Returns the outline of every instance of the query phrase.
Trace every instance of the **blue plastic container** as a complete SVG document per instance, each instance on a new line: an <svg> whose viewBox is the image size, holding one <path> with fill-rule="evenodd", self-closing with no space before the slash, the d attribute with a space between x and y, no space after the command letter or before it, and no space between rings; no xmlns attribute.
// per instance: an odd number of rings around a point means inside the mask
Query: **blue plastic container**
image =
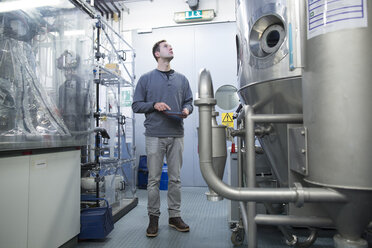
<svg viewBox="0 0 372 248"><path fill-rule="evenodd" d="M145 189L147 188L148 178L147 158L147 156L143 155L142 155L141 154L139 161L138 178L138 188L141 189Z"/></svg>
<svg viewBox="0 0 372 248"><path fill-rule="evenodd" d="M138 188L141 189L145 189L147 188L148 178L148 171L146 170L139 170L138 173Z"/></svg>
<svg viewBox="0 0 372 248"><path fill-rule="evenodd" d="M138 179L138 188L141 189L147 189L148 179L147 157L146 155L145 155L141 155L139 160ZM168 164L164 163L161 176L159 188L161 190L167 190L168 188L168 172L167 165Z"/></svg>
<svg viewBox="0 0 372 248"><path fill-rule="evenodd" d="M81 240L88 239L102 239L106 237L113 229L114 225L112 217L112 209L108 202L103 198L95 198L85 199L81 199L87 201L104 200L106 203L106 207L99 207L82 209L80 217L81 226L80 233L77 237Z"/></svg>
<svg viewBox="0 0 372 248"><path fill-rule="evenodd" d="M139 170L144 169L142 170L147 170L147 156L145 155L141 155L139 161Z"/></svg>
<svg viewBox="0 0 372 248"><path fill-rule="evenodd" d="M160 183L159 189L162 190L168 190L168 172L167 174L168 170L167 165L165 162L162 169L162 171Z"/></svg>

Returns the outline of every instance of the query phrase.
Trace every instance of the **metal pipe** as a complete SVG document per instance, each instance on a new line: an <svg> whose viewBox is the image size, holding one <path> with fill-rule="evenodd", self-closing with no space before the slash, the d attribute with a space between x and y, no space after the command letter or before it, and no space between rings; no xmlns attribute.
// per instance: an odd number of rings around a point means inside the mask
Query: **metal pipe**
<svg viewBox="0 0 372 248"><path fill-rule="evenodd" d="M114 45L108 34L105 29L102 29L104 33L112 48L117 56L119 56L119 54ZM134 79L133 77L129 72L122 60L119 60L119 63L122 64L123 67L127 73L127 74L130 78L133 83Z"/></svg>
<svg viewBox="0 0 372 248"><path fill-rule="evenodd" d="M245 114L245 110L243 107L242 109L238 115L237 117L237 121L238 123L242 121L243 119L244 121Z"/></svg>
<svg viewBox="0 0 372 248"><path fill-rule="evenodd" d="M302 123L303 121L303 115L301 114L256 114L252 115L252 118L255 123ZM246 109L243 107L242 111L240 113L237 118L238 122L245 118L246 114Z"/></svg>
<svg viewBox="0 0 372 248"><path fill-rule="evenodd" d="M303 115L301 114L253 114L251 116L252 120L256 123L302 123L303 121Z"/></svg>
<svg viewBox="0 0 372 248"><path fill-rule="evenodd" d="M245 232L245 234L248 239L249 236L248 227L247 218L248 220L247 212L245 207L244 202L242 202L240 201L239 203L242 216L243 225Z"/></svg>
<svg viewBox="0 0 372 248"><path fill-rule="evenodd" d="M86 5L83 1L79 0L71 0L72 3L86 13L93 19L94 17L94 11Z"/></svg>
<svg viewBox="0 0 372 248"><path fill-rule="evenodd" d="M132 50L134 50L134 49L128 42L123 39L121 35L114 30L106 21L101 19L101 20L105 25L107 27L121 40ZM98 16L97 19L100 19Z"/></svg>
<svg viewBox="0 0 372 248"><path fill-rule="evenodd" d="M256 179L255 156L255 138L254 125L254 121L252 117L254 115L253 108L248 105L243 106L245 114L246 112L245 119L245 129L246 133L245 134L246 158L246 162L247 176L246 174L247 184L248 188L255 188L256 184ZM247 202L248 210L248 247L257 247L257 226L254 220L256 215L256 202Z"/></svg>
<svg viewBox="0 0 372 248"><path fill-rule="evenodd" d="M272 202L280 203L289 202L294 202L300 204L304 202L346 202L347 200L346 196L333 189L319 188L302 188L298 187L292 188L272 188L258 189L253 187L249 188L231 187L218 178L214 172L212 162L212 137L211 116L212 106L216 104L216 101L213 97L213 91L211 78L209 72L205 69L200 72L199 81L199 99L195 100L195 105L199 107L199 154L200 166L203 177L209 186L218 194L228 199L239 201Z"/></svg>
<svg viewBox="0 0 372 248"><path fill-rule="evenodd" d="M121 151L122 141L120 133L121 133L121 118L118 118L117 121L117 131L118 137L117 146L118 152L117 150L118 158L119 159L121 159ZM121 94L121 90L120 83L118 83L117 88L117 108L118 115L121 115L121 111L120 107L121 99L120 100ZM123 128L123 136L125 135L124 130ZM128 152L129 154L129 151Z"/></svg>
<svg viewBox="0 0 372 248"><path fill-rule="evenodd" d="M295 242L295 237L291 234L290 234L285 226L283 226L279 225L278 228L282 233L285 239L287 244L291 244ZM266 209L270 215L270 216L274 214L275 212L271 204L267 203L264 203L264 205ZM259 224L257 221L256 222L256 224ZM257 218L257 214L255 218L255 219Z"/></svg>
<svg viewBox="0 0 372 248"><path fill-rule="evenodd" d="M238 130L232 130L231 132L231 136L235 137L235 136L239 137L243 137L245 134L245 129L240 129L238 125Z"/></svg>
<svg viewBox="0 0 372 248"><path fill-rule="evenodd" d="M120 20L121 16L121 12L116 5L112 0L110 0L110 2L112 5L116 10L118 14L118 17Z"/></svg>
<svg viewBox="0 0 372 248"><path fill-rule="evenodd" d="M282 225L299 226L321 227L330 227L334 226L332 219L324 217L312 217L296 216L274 215L269 215L259 214L255 216L255 220L256 224L267 225L284 226Z"/></svg>
<svg viewBox="0 0 372 248"><path fill-rule="evenodd" d="M106 14L103 12L104 11L100 9L96 3L94 4L94 8L98 10L100 12L101 16L104 16Z"/></svg>
<svg viewBox="0 0 372 248"><path fill-rule="evenodd" d="M109 12L104 8L105 7L101 5L99 1L95 1L95 6L99 7L99 9L100 9L106 14L106 18L110 17L109 16Z"/></svg>
<svg viewBox="0 0 372 248"><path fill-rule="evenodd" d="M94 127L96 128L85 130L87 131L71 131L71 134L74 135L87 135L92 133L94 132L98 133L96 132L106 132L107 134L107 130L105 128L99 127Z"/></svg>
<svg viewBox="0 0 372 248"><path fill-rule="evenodd" d="M237 137L237 141L238 157L238 186L241 187L243 186L243 182L242 177L243 173L242 164L242 150L241 152L242 146L242 141L241 137ZM239 128L239 125L238 126Z"/></svg>
<svg viewBox="0 0 372 248"><path fill-rule="evenodd" d="M305 188L301 189L295 188L264 188L260 189L254 188L246 188L232 187L226 184L216 176L213 170L212 162L211 133L211 125L209 129L201 126L199 128L200 132L199 139L199 151L201 172L208 185L218 194L228 199L238 201L248 201L281 203L286 202L346 202L347 198L342 194L332 189L318 188ZM210 111L206 110L205 107L199 108L200 117L199 118L200 122L206 122L210 123ZM209 143L205 138L210 137Z"/></svg>
<svg viewBox="0 0 372 248"><path fill-rule="evenodd" d="M109 13L110 11L111 17L112 19L114 16L114 11L104 2L106 1L98 0L100 3L101 4L108 10Z"/></svg>

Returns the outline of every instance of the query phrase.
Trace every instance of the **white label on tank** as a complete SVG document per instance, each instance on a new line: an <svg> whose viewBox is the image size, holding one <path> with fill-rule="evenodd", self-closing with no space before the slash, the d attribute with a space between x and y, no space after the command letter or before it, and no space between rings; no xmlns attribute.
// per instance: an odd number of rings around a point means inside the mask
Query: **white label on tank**
<svg viewBox="0 0 372 248"><path fill-rule="evenodd" d="M363 27L367 27L367 0L308 0L307 3L308 18L307 19L307 39L310 39L316 36L339 30L346 29Z"/></svg>

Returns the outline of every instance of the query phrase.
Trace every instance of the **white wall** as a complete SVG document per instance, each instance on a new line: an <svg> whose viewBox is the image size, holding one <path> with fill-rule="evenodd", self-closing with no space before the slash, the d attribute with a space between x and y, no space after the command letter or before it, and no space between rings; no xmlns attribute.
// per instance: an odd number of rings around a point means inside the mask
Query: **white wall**
<svg viewBox="0 0 372 248"><path fill-rule="evenodd" d="M163 27L174 26L179 26L184 25L175 23L173 19L174 13L177 12L189 11L191 10L185 0L150 0L148 1L140 1L127 3L123 4L129 9L129 13L125 12L123 13L122 24L122 31ZM216 13L216 17L210 22L226 22L235 21L235 5L234 0L200 0L198 9L202 10L209 9L213 9Z"/></svg>
<svg viewBox="0 0 372 248"><path fill-rule="evenodd" d="M188 78L195 100L195 95L198 89L198 74L201 68L207 68L211 73L215 91L222 85L227 84L236 86L236 76L235 23L220 23L216 24L176 27L172 27L155 29L152 33L142 34L133 33L133 45L136 51L136 72L137 80L142 74L155 68L156 62L152 55L152 46L157 40L165 39L172 45L175 57L171 64L172 68L184 74ZM198 145L197 131L198 123L198 108L194 105L194 112L185 121L185 139L184 160L183 167L181 171L181 178L183 186L204 186L206 185L201 175L199 164L199 158L197 153ZM144 118L144 114L136 114L136 137L137 155L145 155L145 142L143 122ZM220 111L217 106L216 110Z"/></svg>
<svg viewBox="0 0 372 248"><path fill-rule="evenodd" d="M130 41L136 52L135 67L136 83L142 74L156 68L156 62L152 55L152 46L157 40L165 39L172 45L175 56L171 63L172 68L188 77L194 98L198 87L198 73L203 67L211 71L215 91L221 86L227 84L236 86L236 59L235 36L236 32L235 13L235 5L234 0L200 0L199 9L214 9L217 15L213 21L187 24L178 24L173 21L173 12L190 11L189 5L183 0L155 0L151 1L135 1L124 4L130 11L123 15L121 26L123 37ZM183 167L181 171L182 186L206 186L199 167L197 128L198 124L198 108L194 105L194 113L185 120L185 143ZM137 165L140 155L145 155L145 142L143 122L144 114L136 114L135 135L136 143ZM145 28L149 33L141 33ZM216 105L216 111L222 111Z"/></svg>

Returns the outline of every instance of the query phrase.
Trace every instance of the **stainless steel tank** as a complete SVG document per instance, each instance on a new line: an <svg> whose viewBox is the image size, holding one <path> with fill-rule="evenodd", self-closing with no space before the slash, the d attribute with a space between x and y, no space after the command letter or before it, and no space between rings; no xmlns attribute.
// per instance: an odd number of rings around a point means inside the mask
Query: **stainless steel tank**
<svg viewBox="0 0 372 248"><path fill-rule="evenodd" d="M337 2L328 4L327 8L324 12L324 6L308 1L308 36L306 42L306 64L303 79L304 124L308 131L308 149L307 153L309 166L308 177L304 180L316 185L334 187L347 194L352 202L344 206L326 205L342 237L346 239L355 240L359 238L361 233L372 217L372 151L372 134L370 130L372 125L372 51L370 47L372 43L372 7L369 1L359 1L360 5L354 6Z"/></svg>
<svg viewBox="0 0 372 248"><path fill-rule="evenodd" d="M243 103L251 105L257 114L293 114L302 113L302 97L301 86L302 68L301 43L305 34L304 16L305 12L303 0L264 0L246 1L236 0L236 11L238 31L236 39L238 63L238 80L240 84L239 94ZM275 124L271 134L260 139L261 144L267 155L276 176L282 186L287 186L288 182L287 133L287 125L281 124Z"/></svg>

